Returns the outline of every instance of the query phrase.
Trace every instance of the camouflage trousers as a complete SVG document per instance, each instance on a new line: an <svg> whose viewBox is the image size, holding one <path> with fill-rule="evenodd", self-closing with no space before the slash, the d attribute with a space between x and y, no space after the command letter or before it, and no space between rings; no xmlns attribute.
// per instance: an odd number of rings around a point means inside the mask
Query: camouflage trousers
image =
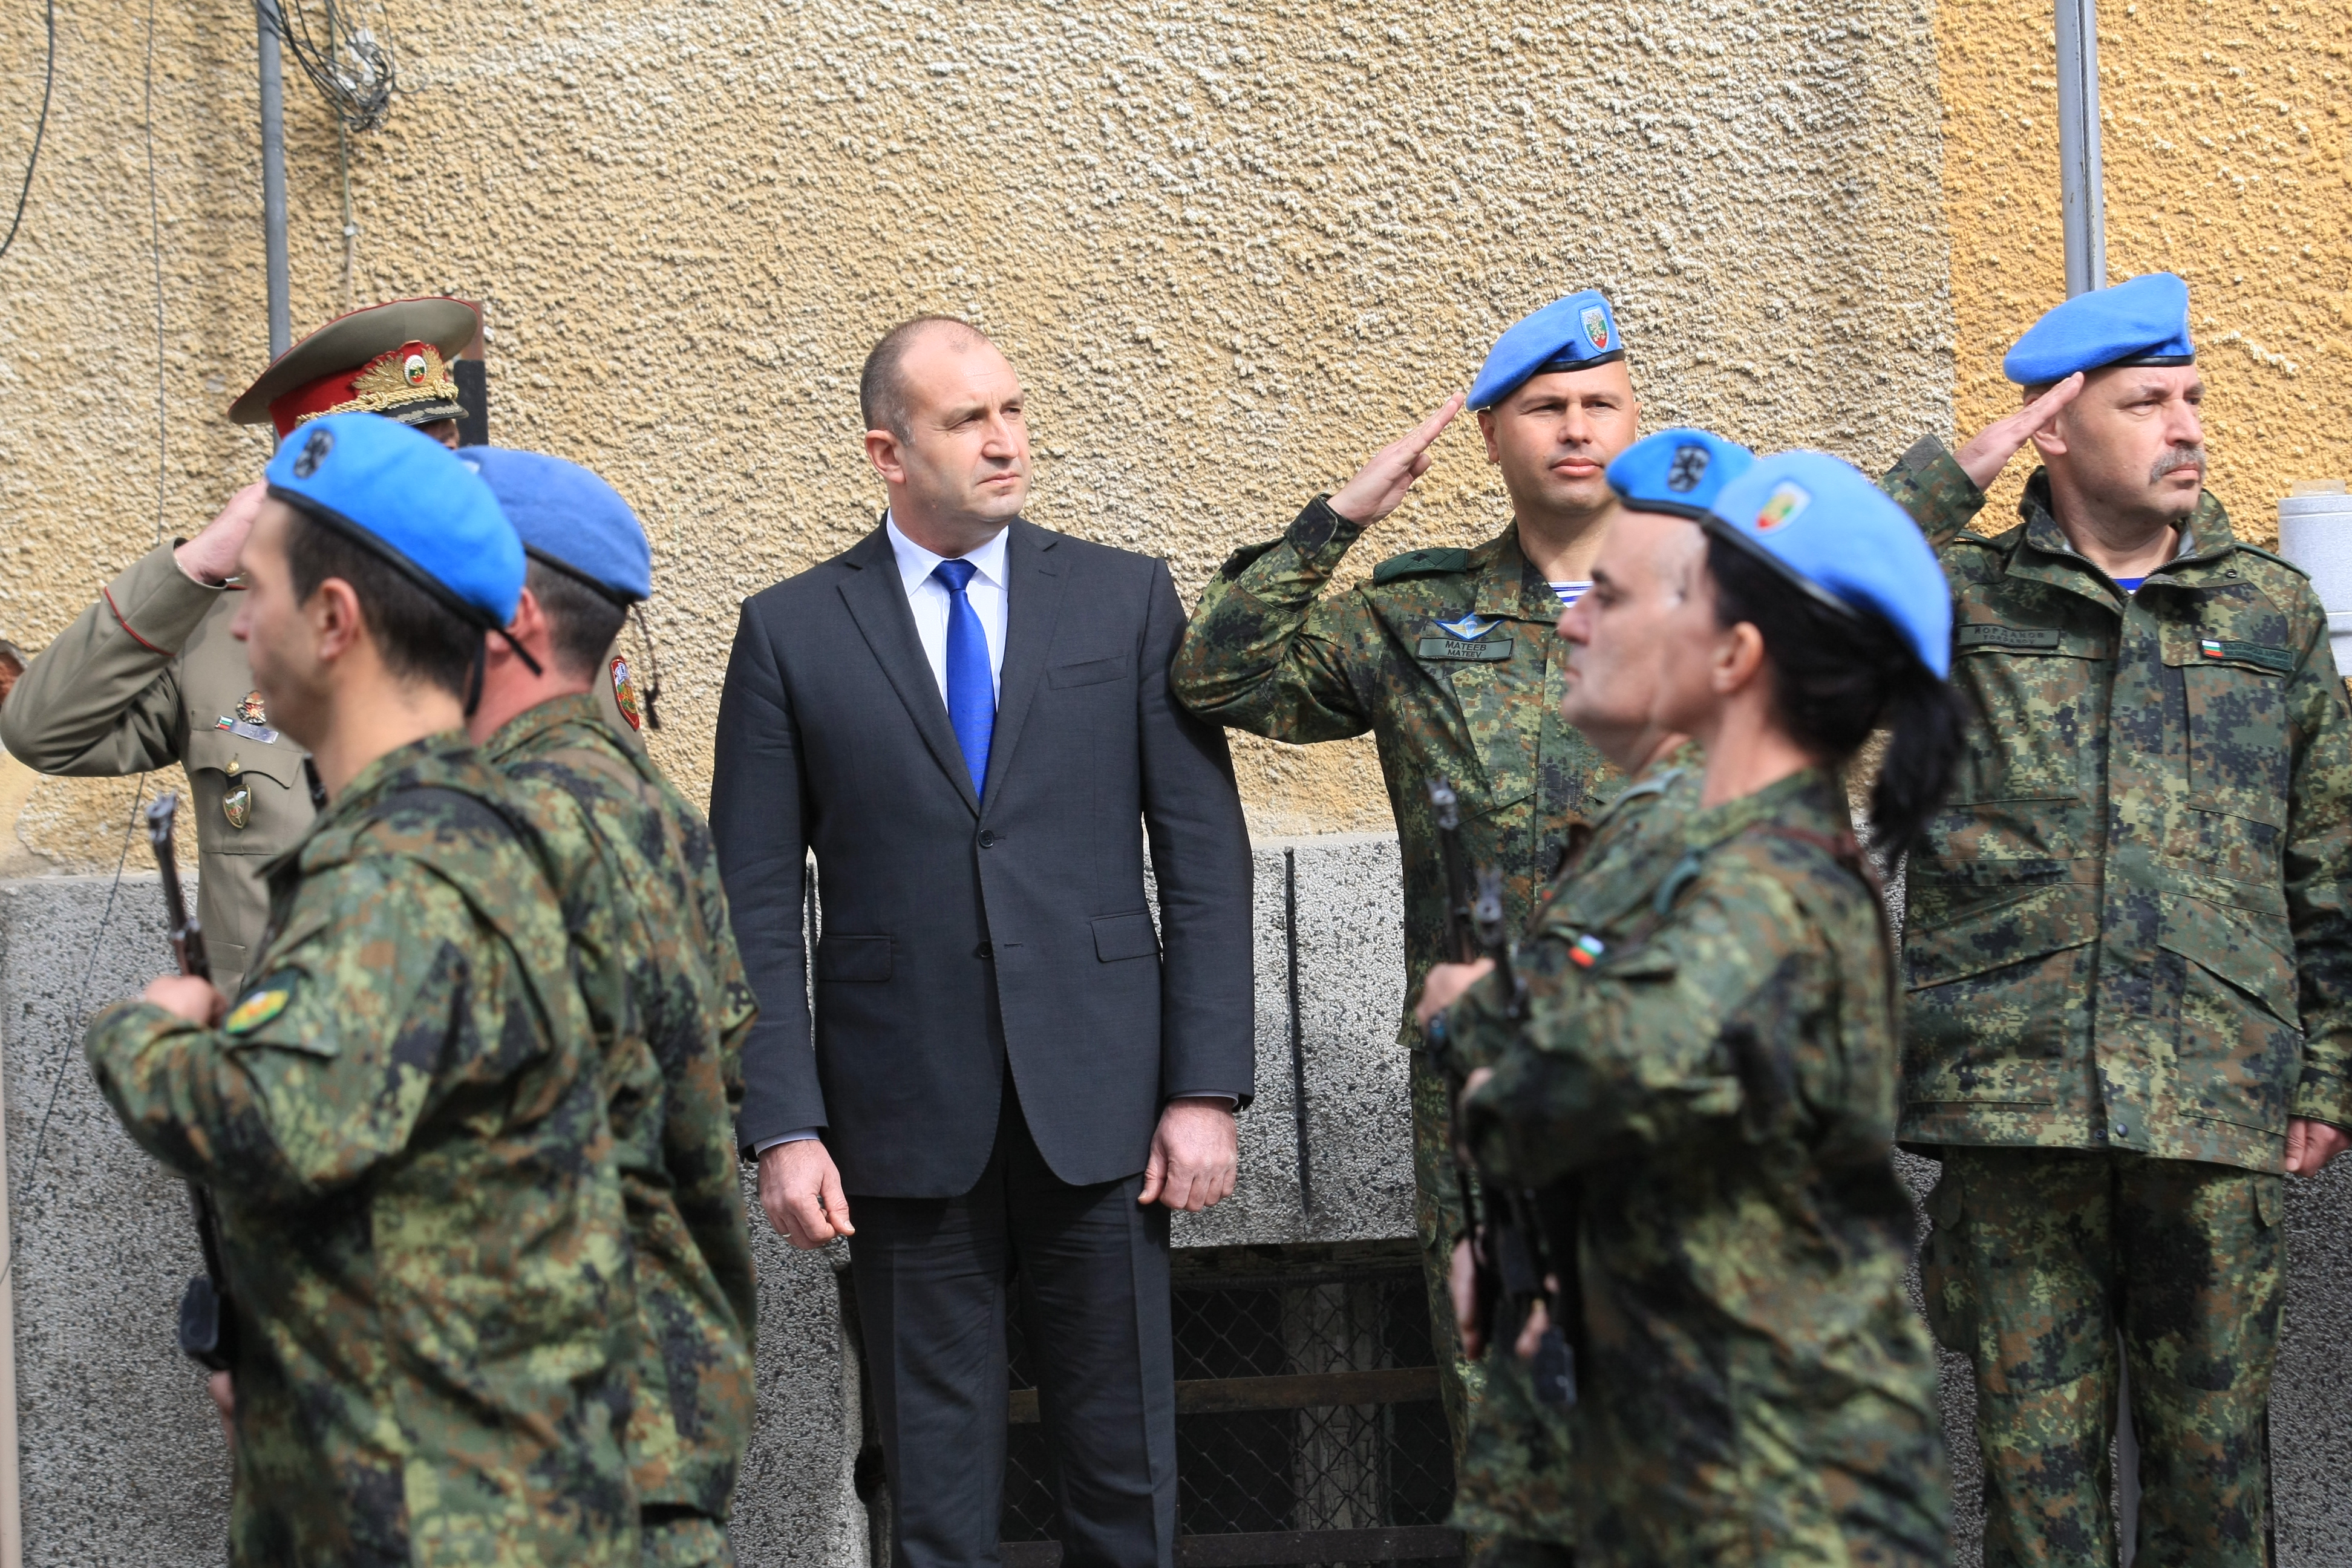
<svg viewBox="0 0 2352 1568"><path fill-rule="evenodd" d="M2129 1367L2134 1429L2140 1447L2137 1561L2174 1568L2266 1564L2271 1562L2266 1412L2283 1298L2282 1177L2225 1166L2118 1153L2025 1149L1946 1148L1942 1178L1927 1202L1933 1226L1922 1272L1930 1324L1944 1345L1973 1361L1977 1393L1976 1432L1985 1470L1986 1566L2116 1563L2118 1547L2109 1503L2119 1335Z"/></svg>
<svg viewBox="0 0 2352 1568"><path fill-rule="evenodd" d="M1450 1109L1444 1084L1414 1049L1412 1085L1416 1191L1415 1213L1442 1394L1456 1460L1456 1493L1452 1523L1475 1538L1493 1538L1492 1549L1511 1549L1515 1543L1572 1545L1576 1537L1568 1500L1569 1416L1538 1404L1528 1371L1507 1347L1496 1346L1479 1363L1465 1358L1454 1320L1449 1284L1452 1253L1465 1234L1465 1222L1451 1154ZM1496 1564L1521 1562L1521 1558L1495 1558ZM1409 1026L1408 1043L1418 1046Z"/></svg>

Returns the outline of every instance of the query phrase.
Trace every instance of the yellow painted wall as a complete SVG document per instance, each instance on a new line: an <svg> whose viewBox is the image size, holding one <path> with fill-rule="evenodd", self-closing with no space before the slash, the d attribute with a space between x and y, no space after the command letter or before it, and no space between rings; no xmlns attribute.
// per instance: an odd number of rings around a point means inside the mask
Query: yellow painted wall
<svg viewBox="0 0 2352 1568"><path fill-rule="evenodd" d="M1027 377L1043 455L1033 516L1044 524L1167 556L1190 596L1233 546L1277 531L1303 501L1469 377L1499 329L1559 292L1599 284L1616 300L1652 423L1708 421L1759 444L1814 443L1883 464L1923 428L1948 429L1951 380L1933 31L1913 0L1769 0L1716 15L1673 0L1526 7L1444 0L1406 7L1347 0L1015 0L667 4L546 0L449 6L392 0L407 89L384 132L354 142L362 298L441 289L488 300L494 437L589 461L639 507L656 543L656 616L670 668L657 755L694 792L705 789L717 692L741 597L850 543L883 500L860 456L854 379L871 340L907 314L947 310L987 323ZM192 531L267 452L219 414L265 359L250 10L239 0L161 0L154 104L169 450L158 484L155 313L142 108L143 7L61 0L58 98L24 236L0 273L0 635L39 647L158 533ZM1244 796L1260 832L1386 826L1375 759L1361 742L1301 750L1240 745ZM289 69L288 109L297 331L343 306L334 139L320 104ZM1350 572L1421 542L1471 543L1502 526L1502 495L1467 428L1448 436L1418 499L1361 548ZM58 866L112 866L129 788L41 782L16 819L17 837ZM0 13L0 178L13 178L39 91L39 6Z"/></svg>
<svg viewBox="0 0 2352 1568"><path fill-rule="evenodd" d="M2352 11L2334 0L2100 0L2099 50L2110 279L2169 269L2190 281L2193 335L2208 395L2209 481L2244 539L2274 543L2277 500L2297 479L2352 477L2352 203L2347 203L2347 121L2352 115ZM2051 6L2011 0L1941 0L1934 20L1945 105L1944 165L1957 373L1955 416L1965 430L2014 407L2018 395L1998 368L2009 343L2064 293ZM2018 459L1996 493L1997 517L2007 522L2031 459Z"/></svg>

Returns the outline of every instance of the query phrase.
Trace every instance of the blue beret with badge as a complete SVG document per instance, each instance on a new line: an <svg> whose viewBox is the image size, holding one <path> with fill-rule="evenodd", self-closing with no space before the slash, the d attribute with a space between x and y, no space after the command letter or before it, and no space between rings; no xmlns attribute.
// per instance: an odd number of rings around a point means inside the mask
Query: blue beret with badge
<svg viewBox="0 0 2352 1568"><path fill-rule="evenodd" d="M2188 284L2174 273L2153 273L2075 296L2045 313L2009 351L2002 366L2009 380L2023 386L2047 386L2078 372L2132 365L2179 366L2195 362L2189 327Z"/></svg>
<svg viewBox="0 0 2352 1568"><path fill-rule="evenodd" d="M1951 591L1941 565L1911 516L1854 467L1826 453L1794 449L1758 459L1717 495L1706 522L1709 531L1755 553L1795 586L1846 616L1872 610L1886 619L1926 666L1941 679L1949 673L1952 616Z"/></svg>
<svg viewBox="0 0 2352 1568"><path fill-rule="evenodd" d="M1720 491L1756 460L1752 450L1706 429L1678 427L1660 431L1635 443L1611 461L1605 479L1628 510L1670 514L1702 522Z"/></svg>
<svg viewBox="0 0 2352 1568"><path fill-rule="evenodd" d="M327 415L299 426L281 443L264 473L271 496L373 551L467 623L490 630L503 628L514 616L525 572L521 544L488 486L457 454L410 426L370 412Z"/></svg>
<svg viewBox="0 0 2352 1568"><path fill-rule="evenodd" d="M1474 411L1490 409L1538 374L1587 369L1624 359L1625 353L1610 305L1600 290L1585 289L1540 308L1507 330L1496 342L1472 385L1465 406Z"/></svg>
<svg viewBox="0 0 2352 1568"><path fill-rule="evenodd" d="M614 602L625 605L650 598L652 556L646 535L634 510L609 483L584 467L548 454L488 447L462 448L457 457L478 472L519 535L527 555L583 582Z"/></svg>

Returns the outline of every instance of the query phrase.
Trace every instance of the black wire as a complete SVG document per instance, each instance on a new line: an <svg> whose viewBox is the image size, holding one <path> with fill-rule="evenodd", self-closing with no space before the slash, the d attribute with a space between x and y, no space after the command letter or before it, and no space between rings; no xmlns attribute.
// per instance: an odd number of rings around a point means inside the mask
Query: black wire
<svg viewBox="0 0 2352 1568"><path fill-rule="evenodd" d="M25 1168L22 1188L28 1201L34 1194L33 1183L40 1163L50 1123L69 1070L67 1058L76 1040L74 1030L81 1025L90 986L124 874L129 849L139 825L147 773L139 774L131 813L114 875L73 1007L67 1019L67 1037L37 1131L36 1140ZM0 1266L0 1286L5 1286L12 1275L16 1251L24 1226L12 1225L6 1262Z"/></svg>
<svg viewBox="0 0 2352 1568"><path fill-rule="evenodd" d="M50 106L56 54L55 0L47 0L45 10L47 48L43 100L23 184L9 231L5 240L0 240L0 258L4 258L13 245L23 217L44 136Z"/></svg>
<svg viewBox="0 0 2352 1568"><path fill-rule="evenodd" d="M155 0L148 0L145 74L145 142L151 215L151 250L152 258L155 300L158 437L158 494L155 537L158 545L163 542L168 477L168 435L166 420L166 388L164 300L161 263L160 222L152 135L153 123L152 102Z"/></svg>

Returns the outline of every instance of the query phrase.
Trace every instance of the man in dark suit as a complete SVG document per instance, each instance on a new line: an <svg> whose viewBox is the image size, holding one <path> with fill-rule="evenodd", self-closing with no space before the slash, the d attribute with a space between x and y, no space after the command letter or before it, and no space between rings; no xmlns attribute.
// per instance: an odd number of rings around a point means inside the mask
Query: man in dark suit
<svg viewBox="0 0 2352 1568"><path fill-rule="evenodd" d="M1031 460L1019 378L988 339L962 322L927 317L892 331L868 358L860 387L866 453L890 495L885 522L850 551L745 603L718 724L712 817L736 931L762 1014L746 1047L739 1142L758 1158L761 1206L788 1241L806 1248L848 1235L869 1377L893 1491L896 1563L924 1568L996 1563L1007 1416L1006 1284L1017 1272L1071 1568L1163 1568L1172 1561L1176 1491L1167 1210L1206 1208L1234 1188L1235 1114L1254 1085L1249 847L1223 737L1172 701L1166 680L1185 618L1163 562L1053 533L1021 520ZM804 989L803 866L813 849L822 884L814 1044ZM1143 885L1147 837L1160 908L1157 931Z"/></svg>

